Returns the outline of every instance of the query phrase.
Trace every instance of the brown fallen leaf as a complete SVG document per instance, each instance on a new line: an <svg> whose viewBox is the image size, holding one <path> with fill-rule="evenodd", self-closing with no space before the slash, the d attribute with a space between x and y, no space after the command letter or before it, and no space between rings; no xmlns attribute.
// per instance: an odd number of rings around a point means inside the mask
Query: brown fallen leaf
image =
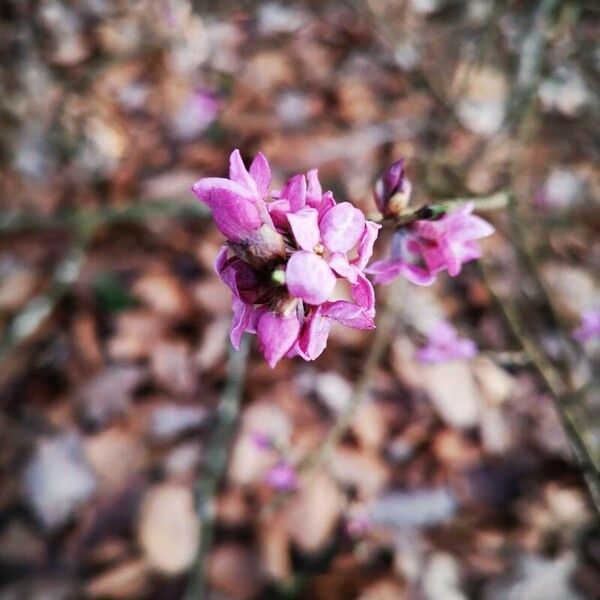
<svg viewBox="0 0 600 600"><path fill-rule="evenodd" d="M150 565L157 570L168 575L174 575L185 572L191 565L194 559L199 541L200 527L198 517L194 509L193 495L190 489L181 485L169 482L152 486L146 494L141 507L138 526L138 537L139 543Z"/></svg>

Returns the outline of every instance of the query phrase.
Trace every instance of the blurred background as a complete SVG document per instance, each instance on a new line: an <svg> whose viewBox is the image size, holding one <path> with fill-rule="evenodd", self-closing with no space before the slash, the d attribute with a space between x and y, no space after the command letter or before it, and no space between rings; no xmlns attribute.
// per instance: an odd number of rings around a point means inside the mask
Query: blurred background
<svg viewBox="0 0 600 600"><path fill-rule="evenodd" d="M570 336L586 311L598 309L600 253L598 76L600 72L600 7L594 1L388 0L297 2L227 2L83 0L5 1L0 9L1 84L0 325L0 600L94 598L175 600L183 597L187 571L205 571L206 597L221 600L281 599L568 600L600 598L600 534L595 512L555 408L562 388L580 390L572 399L579 436L597 459L599 448L598 342L575 343ZM315 453L361 379L374 333L337 328L319 361L285 360L271 371L253 347L247 362L240 419L227 468L215 496L216 519L202 529L202 551L196 560L200 531L193 491L200 472L210 472L208 442L228 374L230 294L211 269L222 238L189 190L195 179L226 174L229 152L238 146L247 160L260 150L270 159L276 189L289 175L318 166L324 187L372 214L372 184L385 165L405 156L416 205L434 200L510 192L516 206L487 215L499 231L485 242L482 265L468 264L458 278L441 277L432 288L402 287L386 352L370 374L370 392L327 459L290 494L281 494L265 481L265 473L283 457L293 465ZM480 347L476 359L429 365L413 356L432 322L446 318ZM384 256L387 238L383 235L376 252ZM598 477L592 459L587 477ZM257 432L274 443L261 445Z"/></svg>

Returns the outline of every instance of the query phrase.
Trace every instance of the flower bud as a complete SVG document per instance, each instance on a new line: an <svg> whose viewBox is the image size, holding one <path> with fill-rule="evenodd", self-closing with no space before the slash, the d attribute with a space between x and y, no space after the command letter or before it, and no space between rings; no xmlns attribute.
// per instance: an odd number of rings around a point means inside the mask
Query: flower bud
<svg viewBox="0 0 600 600"><path fill-rule="evenodd" d="M389 217L401 215L405 210L409 202L412 186L405 174L404 159L400 159L387 168L376 182L374 190L374 196L377 207L383 215Z"/></svg>

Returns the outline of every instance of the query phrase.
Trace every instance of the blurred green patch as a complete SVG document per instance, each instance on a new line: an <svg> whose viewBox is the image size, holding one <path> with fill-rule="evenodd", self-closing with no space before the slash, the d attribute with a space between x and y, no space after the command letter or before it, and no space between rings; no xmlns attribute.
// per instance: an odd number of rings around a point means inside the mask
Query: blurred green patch
<svg viewBox="0 0 600 600"><path fill-rule="evenodd" d="M223 142L227 139L228 131L226 127L219 121L215 119L208 127L203 133L203 137L208 140L212 142L219 143Z"/></svg>
<svg viewBox="0 0 600 600"><path fill-rule="evenodd" d="M118 312L137 305L136 299L131 296L128 291L115 273L108 271L100 274L95 278L92 284L92 288L93 292L103 309L110 312Z"/></svg>

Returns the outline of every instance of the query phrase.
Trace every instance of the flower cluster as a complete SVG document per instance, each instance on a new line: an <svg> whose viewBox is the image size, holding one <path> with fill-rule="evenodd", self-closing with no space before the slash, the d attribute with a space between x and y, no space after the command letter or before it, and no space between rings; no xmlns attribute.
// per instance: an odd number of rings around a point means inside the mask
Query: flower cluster
<svg viewBox="0 0 600 600"><path fill-rule="evenodd" d="M474 204L467 203L435 220L416 220L406 227L398 229L393 235L390 256L371 265L366 272L373 275L375 283L386 284L401 275L413 283L424 286L432 284L438 274L446 269L451 276L459 275L464 263L481 257L481 250L476 240L492 235L494 229L488 222L472 214Z"/></svg>
<svg viewBox="0 0 600 600"><path fill-rule="evenodd" d="M416 212L416 218L404 226L398 227L393 235L391 251L388 258L373 263L365 272L374 275L374 283L387 284L400 275L418 285L429 285L433 283L438 273L445 270L452 276L458 275L464 263L479 258L481 251L476 240L489 236L494 232L494 228L484 220L472 214L474 206L470 202L450 212L429 210ZM410 181L406 178L404 160L399 160L386 169L375 185L375 204L384 217L393 220L406 214L412 188Z"/></svg>
<svg viewBox="0 0 600 600"><path fill-rule="evenodd" d="M232 344L238 348L244 332L256 333L262 351L271 368L283 357L299 355L307 360L314 360L324 350L333 321L358 329L374 328L375 302L373 288L364 273L381 225L366 220L364 214L349 203L337 203L330 192L323 193L316 170L292 177L279 193L269 193L271 175L267 159L260 152L247 170L238 152L231 153L229 178L203 178L194 184L193 192L211 209L215 223L228 242L219 253L214 267L233 294ZM334 300L334 290L341 279L348 283L352 300Z"/></svg>
<svg viewBox="0 0 600 600"><path fill-rule="evenodd" d="M482 256L477 241L495 232L490 224L473 214L473 203L464 204L449 212L446 207L434 205L415 210L408 208L412 186L406 175L404 161L400 160L389 167L376 183L374 199L384 221L395 228L389 257L367 266L381 225L367 220L361 211L349 203L336 203L331 192L323 192L316 169L292 177L280 192L270 192L271 169L264 155L259 153L247 170L237 149L230 156L229 178L203 178L194 184L193 191L211 210L215 224L227 240L217 256L214 268L233 293L233 318L230 335L232 344L238 349L244 332L256 334L263 354L272 368L283 357L300 356L306 360L314 360L324 351L332 323L337 322L356 329L374 329L375 301L373 287L365 274L373 274L375 283L388 283L400 275L417 285L430 285L442 270L456 277L464 264ZM422 360L472 356L476 350L469 340L459 340L453 330L442 327L431 339L430 349L421 350ZM349 291L344 300L338 295L340 282L344 282Z"/></svg>

